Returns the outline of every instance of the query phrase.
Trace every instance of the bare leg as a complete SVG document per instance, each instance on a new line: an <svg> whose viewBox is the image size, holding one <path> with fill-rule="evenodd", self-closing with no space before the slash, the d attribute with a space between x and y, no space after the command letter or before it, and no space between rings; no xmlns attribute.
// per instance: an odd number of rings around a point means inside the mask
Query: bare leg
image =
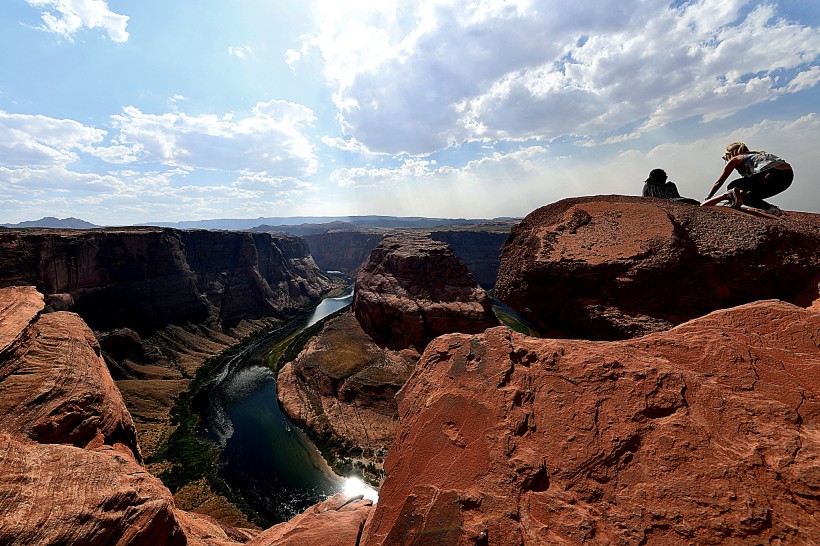
<svg viewBox="0 0 820 546"><path fill-rule="evenodd" d="M714 206L721 202L725 200L730 200L730 192L725 193L721 194L710 199L703 201L700 206Z"/></svg>

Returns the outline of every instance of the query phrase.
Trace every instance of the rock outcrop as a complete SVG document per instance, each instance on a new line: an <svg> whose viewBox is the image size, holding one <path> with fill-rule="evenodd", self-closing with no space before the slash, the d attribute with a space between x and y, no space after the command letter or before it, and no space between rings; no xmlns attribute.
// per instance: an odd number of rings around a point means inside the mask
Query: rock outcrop
<svg viewBox="0 0 820 546"><path fill-rule="evenodd" d="M666 329L709 312L771 297L806 307L817 296L820 279L820 220L817 215L787 212L781 218L720 207L699 207L657 199L620 196L601 196L567 199L532 212L512 232L503 252L496 292L498 298L540 326L549 335L601 339L623 339Z"/></svg>
<svg viewBox="0 0 820 546"><path fill-rule="evenodd" d="M352 497L341 495L337 495L314 506L289 521L273 527L263 532L253 540L247 546L359 546L362 531L365 521L371 510L372 502L361 498L361 496Z"/></svg>
<svg viewBox="0 0 820 546"><path fill-rule="evenodd" d="M21 441L6 433L0 433L0 543L13 545L36 544L80 544L92 546L158 544L185 545L186 538L175 517L173 500L169 491L126 453L118 452L109 446L87 449L63 445L47 445Z"/></svg>
<svg viewBox="0 0 820 546"><path fill-rule="evenodd" d="M307 234L303 236L309 246L311 254L320 268L327 271L339 271L354 278L368 259L371 252L385 236L408 232L420 236L428 236L434 240L447 243L483 289L490 289L494 286L498 274L500 254L513 223L509 222L499 222L479 226L444 228L432 231L422 230L413 231L381 229L345 230L331 230L324 233Z"/></svg>
<svg viewBox="0 0 820 546"><path fill-rule="evenodd" d="M373 518L366 527L363 545L479 544L496 545L588 544L815 544L820 534L820 435L820 312L777 301L763 301L713 313L664 332L626 341L598 342L528 338L505 328L493 328L481 335L446 335L433 340L399 397L400 429L385 466L387 474Z"/></svg>
<svg viewBox="0 0 820 546"><path fill-rule="evenodd" d="M0 351L0 431L26 437L40 443L63 443L81 447L94 447L104 444L115 446L120 445L129 450L137 461L142 461L133 422L100 354L100 348L92 332L77 314L62 312L39 315L32 312L43 305L43 296L33 288L0 288L0 332L6 332L3 338L10 339L14 328L20 329L13 342Z"/></svg>
<svg viewBox="0 0 820 546"><path fill-rule="evenodd" d="M476 333L498 324L489 300L467 269L446 244L421 236L402 234L385 238L372 252L368 261L357 276L353 305L355 316L366 332L376 341L394 349L413 347L420 352L435 336L451 332Z"/></svg>

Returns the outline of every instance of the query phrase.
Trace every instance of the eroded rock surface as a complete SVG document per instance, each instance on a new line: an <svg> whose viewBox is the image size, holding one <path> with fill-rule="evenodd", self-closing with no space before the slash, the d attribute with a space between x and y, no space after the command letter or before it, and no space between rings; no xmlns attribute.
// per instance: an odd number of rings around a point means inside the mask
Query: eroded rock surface
<svg viewBox="0 0 820 546"><path fill-rule="evenodd" d="M723 207L699 207L657 199L621 196L598 196L568 199L535 210L514 228L503 251L496 293L497 297L538 325L549 335L601 339L621 339L660 331L715 310L762 299L775 298L807 307L817 296L820 279L820 215L789 212L780 217L737 211Z"/></svg>
<svg viewBox="0 0 820 546"><path fill-rule="evenodd" d="M45 314L32 321L30 306L13 308L3 303L0 312L0 325L17 324L20 328L16 343L0 355L0 431L21 435L41 443L66 443L79 447L123 444L139 462L141 455L137 444L134 424L100 354L99 346L93 334L80 317L73 313L61 312ZM9 302L6 298L14 289L0 290L0 302ZM24 319L15 320L10 314Z"/></svg>
<svg viewBox="0 0 820 546"><path fill-rule="evenodd" d="M170 493L159 480L147 473L127 452L119 453L108 445L92 450L63 445L46 445L18 440L3 431L0 435L0 543L21 545L36 544L81 544L90 546L162 544L185 545L186 538L175 517L173 500Z"/></svg>
<svg viewBox="0 0 820 546"><path fill-rule="evenodd" d="M764 301L716 312L665 332L627 341L597 342L527 338L502 327L472 336L454 334L436 338L428 347L410 380L399 394L400 430L385 466L388 473L373 517L365 532L365 546L439 544L535 545L550 544L816 544L820 529L820 434L820 312L777 301Z"/></svg>
<svg viewBox="0 0 820 546"><path fill-rule="evenodd" d="M393 351L377 346L362 328L349 310L327 323L320 334L313 338L295 360L283 367L278 376L278 396L283 409L296 423L311 428L320 433L330 432L370 451L388 448L395 437L398 418L395 395L409 377L419 356L414 350Z"/></svg>
<svg viewBox="0 0 820 546"><path fill-rule="evenodd" d="M463 264L446 244L425 237L403 234L386 238L372 251L368 261L357 276L353 305L355 316L366 332L376 341L394 349L413 347L421 352L430 340L439 335L451 332L477 333L498 324L489 299Z"/></svg>
<svg viewBox="0 0 820 546"><path fill-rule="evenodd" d="M289 521L270 528L248 543L248 546L358 546L365 521L372 509L372 502L358 497L345 496L340 494L314 506Z"/></svg>

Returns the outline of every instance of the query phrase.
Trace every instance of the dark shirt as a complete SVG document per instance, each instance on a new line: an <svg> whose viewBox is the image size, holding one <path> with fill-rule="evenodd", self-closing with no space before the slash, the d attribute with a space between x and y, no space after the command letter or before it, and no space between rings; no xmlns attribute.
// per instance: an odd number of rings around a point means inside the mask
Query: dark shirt
<svg viewBox="0 0 820 546"><path fill-rule="evenodd" d="M672 182L667 182L663 184L657 184L645 183L643 189L643 197L654 197L666 199L673 199L681 197L674 183Z"/></svg>
<svg viewBox="0 0 820 546"><path fill-rule="evenodd" d="M681 197L674 182L667 182L663 184L652 184L648 182L644 184L642 195L645 197L653 197L672 200L698 205L699 203L697 200L689 198Z"/></svg>

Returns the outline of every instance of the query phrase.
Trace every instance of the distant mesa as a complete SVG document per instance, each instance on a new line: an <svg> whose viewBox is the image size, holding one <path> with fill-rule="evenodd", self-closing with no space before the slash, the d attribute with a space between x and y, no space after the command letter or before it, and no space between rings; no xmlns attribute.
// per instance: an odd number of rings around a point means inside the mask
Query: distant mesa
<svg viewBox="0 0 820 546"><path fill-rule="evenodd" d="M83 220L71 217L62 219L54 217L45 217L38 220L30 221L25 221L15 224L0 224L0 226L8 228L39 228L62 229L91 229L101 227Z"/></svg>

